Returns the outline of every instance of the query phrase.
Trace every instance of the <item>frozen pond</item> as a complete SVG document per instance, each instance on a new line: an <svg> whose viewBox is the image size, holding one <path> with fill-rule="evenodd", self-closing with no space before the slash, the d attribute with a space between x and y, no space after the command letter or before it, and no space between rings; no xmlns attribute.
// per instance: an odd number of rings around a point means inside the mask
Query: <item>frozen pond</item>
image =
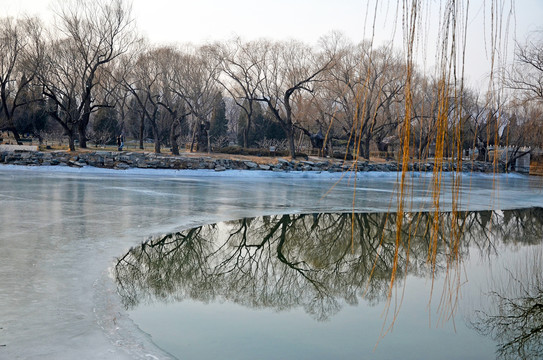
<svg viewBox="0 0 543 360"><path fill-rule="evenodd" d="M117 258L149 237L221 221L258 216L288 213L347 212L353 210L353 180L345 178L329 191L340 177L328 174L283 174L233 171L225 173L179 171L111 171L86 168L80 169L25 168L2 166L0 170L0 272L3 278L0 287L0 358L19 359L130 359L169 358L130 319L122 305L111 273ZM461 208L473 210L527 208L543 205L540 179L514 175L467 175L461 180ZM385 212L395 209L395 174L372 173L359 175L354 209L358 212ZM428 195L429 176L415 176L412 181L408 207L413 211L431 208L431 199ZM451 180L447 174L443 182L442 210L450 208L450 192L446 189ZM409 319L400 319L396 326L409 326Z"/></svg>

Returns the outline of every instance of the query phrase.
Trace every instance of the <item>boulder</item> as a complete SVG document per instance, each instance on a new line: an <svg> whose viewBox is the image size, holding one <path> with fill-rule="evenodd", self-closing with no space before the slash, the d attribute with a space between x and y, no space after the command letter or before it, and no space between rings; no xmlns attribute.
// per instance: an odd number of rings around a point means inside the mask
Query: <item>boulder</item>
<svg viewBox="0 0 543 360"><path fill-rule="evenodd" d="M244 161L245 166L250 169L254 169L258 167L258 164L254 163L256 162L248 161Z"/></svg>

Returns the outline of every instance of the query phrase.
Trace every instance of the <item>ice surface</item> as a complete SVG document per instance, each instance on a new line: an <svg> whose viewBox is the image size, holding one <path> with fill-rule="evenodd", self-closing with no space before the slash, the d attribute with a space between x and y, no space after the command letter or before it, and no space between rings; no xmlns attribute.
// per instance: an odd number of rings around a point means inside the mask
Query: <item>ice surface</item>
<svg viewBox="0 0 543 360"><path fill-rule="evenodd" d="M200 171L146 170L136 169L121 171L89 168L0 166L0 291L0 359L167 359L169 355L161 351L131 321L121 307L108 271L115 258L150 236L223 220L279 213L349 211L353 208L357 211L394 211L396 207L397 173L361 173L356 176L326 173L279 173L260 171ZM543 206L542 180L538 178L516 175L494 175L468 174L461 177L460 208L475 210ZM432 209L431 174L409 174L407 209ZM452 199L450 187L452 175L444 174L442 185L441 209L450 210Z"/></svg>

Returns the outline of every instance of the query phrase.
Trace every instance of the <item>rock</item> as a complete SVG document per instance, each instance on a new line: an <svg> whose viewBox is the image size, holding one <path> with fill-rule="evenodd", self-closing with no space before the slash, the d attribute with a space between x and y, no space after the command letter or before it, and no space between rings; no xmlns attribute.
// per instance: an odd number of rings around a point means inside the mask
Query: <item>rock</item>
<svg viewBox="0 0 543 360"><path fill-rule="evenodd" d="M223 159L213 159L207 156L203 157L168 156L150 153L150 154L126 152L125 153L101 151L76 154L63 151L44 152L0 151L0 163L31 166L38 165L55 165L76 167L91 166L105 168L126 169L135 167L157 169L215 169L215 171L223 171L232 169L243 170L247 169L272 170L276 172L303 171L321 172L326 171L332 173L352 170L351 163L341 163L337 161L320 161L320 162L288 160L279 158L275 164L261 164L251 161ZM461 170L465 172L502 172L506 170L504 164L500 163L496 166L492 163L477 161L462 162ZM390 172L395 171L401 171L402 165L394 161L383 163L371 163L367 161L357 162L356 170L361 172L374 171ZM435 166L431 160L426 162L415 161L407 165L410 171L422 171L431 172ZM443 172L457 170L457 163L443 163Z"/></svg>
<svg viewBox="0 0 543 360"><path fill-rule="evenodd" d="M122 163L118 163L113 167L116 169L121 170L125 170L130 168L130 166L128 164L124 163L120 162Z"/></svg>
<svg viewBox="0 0 543 360"><path fill-rule="evenodd" d="M248 161L244 161L244 164L250 169L254 169L258 167L258 164L254 163L256 162Z"/></svg>
<svg viewBox="0 0 543 360"><path fill-rule="evenodd" d="M111 152L105 151L98 151L94 152L94 155L105 157L109 157L113 154Z"/></svg>
<svg viewBox="0 0 543 360"><path fill-rule="evenodd" d="M75 167L80 168L84 166L80 164L82 163L76 162L78 161L69 160L67 164L67 165L71 167Z"/></svg>

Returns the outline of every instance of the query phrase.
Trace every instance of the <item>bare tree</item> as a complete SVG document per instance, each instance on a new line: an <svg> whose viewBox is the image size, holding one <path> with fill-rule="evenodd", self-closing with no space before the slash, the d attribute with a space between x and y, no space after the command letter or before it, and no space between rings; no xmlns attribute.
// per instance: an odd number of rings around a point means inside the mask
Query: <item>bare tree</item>
<svg viewBox="0 0 543 360"><path fill-rule="evenodd" d="M62 39L49 42L47 47L44 64L40 73L40 80L43 85L43 93L48 99L48 105L47 110L49 114L64 130L65 134L68 138L70 151L75 151L75 142L77 131L77 126L81 117L82 108L81 104L78 100L79 90L79 84L78 79L83 65L78 57L73 52L74 47L73 42L69 39Z"/></svg>
<svg viewBox="0 0 543 360"><path fill-rule="evenodd" d="M412 116L411 123L413 134L413 141L415 148L416 156L420 159L428 157L430 150L430 146L435 140L437 132L437 121L439 106L438 98L434 95L437 94L437 81L423 76L419 74L414 74L415 80L415 85L412 90Z"/></svg>
<svg viewBox="0 0 543 360"><path fill-rule="evenodd" d="M266 57L256 66L261 67L260 71L265 75L259 86L259 94L256 100L264 102L275 119L285 131L289 145L289 151L292 158L296 158L295 149L295 118L297 110L293 105L293 95L301 91L313 92L315 84L322 81L325 73L335 64L335 54L330 54L325 52L317 53L311 48L297 41L275 43L270 45Z"/></svg>
<svg viewBox="0 0 543 360"><path fill-rule="evenodd" d="M515 170L515 166L516 160L525 155L532 153L534 149L539 149L543 148L543 129L540 124L543 118L543 104L537 102L514 99L509 103L506 114L502 114L502 123L506 124L500 137L501 145L507 146L508 152L505 160L505 164L507 169Z"/></svg>
<svg viewBox="0 0 543 360"><path fill-rule="evenodd" d="M504 83L512 92L513 99L510 104L511 115L508 120L504 133L506 139L504 143L513 150L506 159L509 168L517 158L533 151L534 148L539 148L543 147L541 129L543 98L543 42L542 38L543 32L539 31L532 34L524 44L516 43L516 62L514 66L504 72Z"/></svg>
<svg viewBox="0 0 543 360"><path fill-rule="evenodd" d="M516 50L516 63L512 70L506 72L505 77L506 84L510 89L518 91L522 96L524 100L543 102L543 40L541 37L543 34L541 31L533 34L532 38L527 40L524 44L517 43ZM533 37L537 37L534 41Z"/></svg>
<svg viewBox="0 0 543 360"><path fill-rule="evenodd" d="M175 64L178 64L182 55L175 48L166 47L156 51L156 59L158 60L160 68L157 85L161 92L157 104L165 109L170 118L169 140L171 146L171 150L174 155L179 155L178 139L181 135L181 127L186 122L186 118L192 113L187 108L185 99L178 94L174 89L172 81L175 75Z"/></svg>
<svg viewBox="0 0 543 360"><path fill-rule="evenodd" d="M171 65L173 69L171 81L172 85L171 91L184 100L187 108L194 117L195 121L191 124L192 132L192 137L191 150L193 149L194 143L197 138L201 150L205 150L211 153L210 124L210 117L214 107L219 86L217 79L220 69L220 65L214 53L213 47L209 46L203 46L196 48L188 47L177 57L177 61Z"/></svg>
<svg viewBox="0 0 543 360"><path fill-rule="evenodd" d="M159 77L162 76L162 70L157 56L161 52L160 48L143 50L137 57L127 57L123 59L121 70L116 74L118 81L122 82L125 89L130 92L138 107L141 114L140 141L140 147L143 147L143 121L147 120L151 127L153 132L155 152L160 154L161 150L160 130L158 121L159 113L159 103L162 90L159 83ZM128 68L128 72L122 72Z"/></svg>
<svg viewBox="0 0 543 360"><path fill-rule="evenodd" d="M341 122L341 128L348 139L348 146L358 146L356 153L369 160L369 149L373 131L395 129L398 124L397 117L392 117L390 109L393 103L402 101L404 84L403 75L406 71L391 49L386 47L373 49L370 43L363 42L355 46L351 45L343 50L345 54L331 73L331 80L328 85L329 94L335 101L342 114L334 117ZM386 138L388 134L381 136Z"/></svg>
<svg viewBox="0 0 543 360"><path fill-rule="evenodd" d="M464 129L465 127L464 140L472 139L473 145L478 151L477 160L482 161L488 161L489 157L488 151L488 147L492 145L499 145L500 139L500 128L503 124L502 114L505 109L504 101L498 101L493 107L486 101L481 101L479 94L466 91L463 95L462 103L465 119Z"/></svg>
<svg viewBox="0 0 543 360"><path fill-rule="evenodd" d="M131 17L131 8L123 0L105 1L74 0L67 2L59 2L59 8L57 12L57 24L58 34L49 50L47 71L55 72L53 76L43 75L44 83L44 94L56 104L56 108L63 108L63 115L53 110L52 115L65 129L70 139L70 150L75 150L74 143L75 132L77 132L81 148L87 148L86 130L92 112L101 107L112 106L103 99L100 103L94 95L95 88L101 84L101 77L109 75L104 69L108 63L113 61L128 50L135 40L134 23ZM70 53L58 54L59 50Z"/></svg>
<svg viewBox="0 0 543 360"><path fill-rule="evenodd" d="M11 131L17 143L20 144L20 137L14 120L17 109L36 101L41 101L42 97L31 88L36 85L37 73L42 64L44 48L42 37L43 28L39 20L32 18L18 20L10 18L2 18L0 22L0 104L1 108L0 129Z"/></svg>
<svg viewBox="0 0 543 360"><path fill-rule="evenodd" d="M249 135L251 128L255 108L255 104L259 87L264 78L264 68L258 64L264 60L269 49L269 42L263 41L243 42L240 38L236 38L229 43L215 46L215 53L221 65L221 71L224 76L218 78L218 81L228 93L247 118L247 122L243 130L243 147L247 148L249 144Z"/></svg>

